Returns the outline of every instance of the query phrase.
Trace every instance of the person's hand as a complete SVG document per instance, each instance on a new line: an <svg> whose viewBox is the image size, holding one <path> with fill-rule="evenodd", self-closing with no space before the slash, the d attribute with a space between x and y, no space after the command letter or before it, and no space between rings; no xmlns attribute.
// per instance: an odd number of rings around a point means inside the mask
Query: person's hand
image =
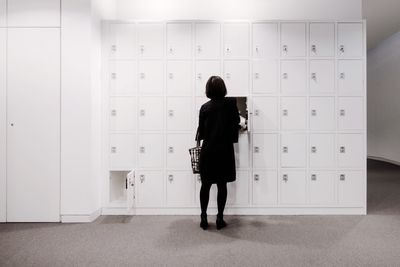
<svg viewBox="0 0 400 267"><path fill-rule="evenodd" d="M243 132L247 130L247 128L246 119L244 117L240 116L240 120L239 124L240 128L240 132Z"/></svg>

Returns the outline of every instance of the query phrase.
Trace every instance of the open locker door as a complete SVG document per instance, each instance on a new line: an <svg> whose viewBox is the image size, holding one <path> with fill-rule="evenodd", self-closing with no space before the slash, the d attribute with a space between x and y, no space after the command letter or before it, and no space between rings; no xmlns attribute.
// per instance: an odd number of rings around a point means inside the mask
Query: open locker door
<svg viewBox="0 0 400 267"><path fill-rule="evenodd" d="M126 177L126 181L127 199L127 209L129 210L133 208L135 203L135 187L134 189L135 183L135 171L133 170L129 172Z"/></svg>

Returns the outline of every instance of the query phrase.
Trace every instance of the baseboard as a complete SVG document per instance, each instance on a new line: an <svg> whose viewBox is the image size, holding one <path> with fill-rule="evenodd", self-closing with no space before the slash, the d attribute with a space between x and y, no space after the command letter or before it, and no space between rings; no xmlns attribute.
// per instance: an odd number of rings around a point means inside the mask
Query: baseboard
<svg viewBox="0 0 400 267"><path fill-rule="evenodd" d="M61 222L64 223L90 223L97 219L101 214L101 209L99 209L90 214L69 215L61 215Z"/></svg>
<svg viewBox="0 0 400 267"><path fill-rule="evenodd" d="M399 166L400 166L400 162L392 160L382 157L369 156L366 158L374 160L381 161L393 164Z"/></svg>

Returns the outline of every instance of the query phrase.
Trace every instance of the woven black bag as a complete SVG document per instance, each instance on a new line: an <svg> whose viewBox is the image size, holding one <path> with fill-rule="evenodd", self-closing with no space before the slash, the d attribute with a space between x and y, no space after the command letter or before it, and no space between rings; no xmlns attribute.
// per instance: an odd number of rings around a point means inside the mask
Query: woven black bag
<svg viewBox="0 0 400 267"><path fill-rule="evenodd" d="M200 154L201 150L200 141L198 138L199 133L197 130L196 137L196 142L197 140L196 147L194 147L189 149L189 153L191 158L191 162L192 170L194 174L199 174L200 172L199 166L200 160Z"/></svg>

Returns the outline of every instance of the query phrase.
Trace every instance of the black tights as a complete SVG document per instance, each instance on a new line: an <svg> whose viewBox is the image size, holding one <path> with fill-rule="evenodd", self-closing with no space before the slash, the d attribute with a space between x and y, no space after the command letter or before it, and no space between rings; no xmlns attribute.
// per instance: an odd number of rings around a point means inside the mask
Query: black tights
<svg viewBox="0 0 400 267"><path fill-rule="evenodd" d="M218 214L218 215L222 216L223 214L227 198L227 183L225 182L220 182L222 183L217 183L218 192L217 196ZM209 201L209 195L210 189L212 185L211 183L204 183L203 181L200 191L200 198L201 210L202 214L206 214Z"/></svg>

